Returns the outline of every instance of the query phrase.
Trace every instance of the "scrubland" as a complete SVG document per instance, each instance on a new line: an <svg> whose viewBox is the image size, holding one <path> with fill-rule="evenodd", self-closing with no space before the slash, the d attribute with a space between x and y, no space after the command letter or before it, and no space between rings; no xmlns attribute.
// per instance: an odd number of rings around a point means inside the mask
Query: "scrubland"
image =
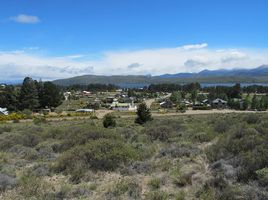
<svg viewBox="0 0 268 200"><path fill-rule="evenodd" d="M142 125L135 124L133 118L116 118L116 126L112 128L104 128L101 119L89 119L66 121L38 121L26 123L0 123L0 199L97 199L117 199L175 200L192 199L261 199L268 199L268 114L242 114L236 113L234 114L221 114L154 117L152 121Z"/></svg>

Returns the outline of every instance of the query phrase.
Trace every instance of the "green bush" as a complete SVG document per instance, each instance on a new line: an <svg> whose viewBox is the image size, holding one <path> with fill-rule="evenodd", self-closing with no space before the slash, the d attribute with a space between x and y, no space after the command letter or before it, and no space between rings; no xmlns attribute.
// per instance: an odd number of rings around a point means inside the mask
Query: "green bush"
<svg viewBox="0 0 268 200"><path fill-rule="evenodd" d="M258 177L259 181L260 179L261 184L265 186L266 185L267 187L268 183L268 169L267 167L256 171L256 173Z"/></svg>
<svg viewBox="0 0 268 200"><path fill-rule="evenodd" d="M93 140L97 140L102 138L111 139L119 139L120 141L120 135L115 133L114 130L109 129L109 130L102 128L98 128L90 126L82 126L84 127L78 126L76 126L71 129L63 131L63 134L58 135L57 139L62 139L62 141L60 147L60 151L64 151L78 145L82 145L88 142Z"/></svg>
<svg viewBox="0 0 268 200"><path fill-rule="evenodd" d="M118 181L106 194L107 199L122 199L119 197L125 194L131 199L141 199L141 188L137 182L138 181L132 180L128 180L125 179Z"/></svg>
<svg viewBox="0 0 268 200"><path fill-rule="evenodd" d="M184 113L186 112L187 108L188 107L184 104L180 104L177 108L177 112Z"/></svg>
<svg viewBox="0 0 268 200"><path fill-rule="evenodd" d="M33 112L32 111L28 109L24 109L22 112L25 116L27 119L31 119L32 117Z"/></svg>
<svg viewBox="0 0 268 200"><path fill-rule="evenodd" d="M85 171L89 169L96 170L110 171L114 170L121 165L130 161L135 160L139 158L139 154L134 148L127 144L119 140L103 139L99 139L86 143L85 145L77 146L65 152L59 157L54 169L59 172L64 171L72 175L78 173L81 177Z"/></svg>
<svg viewBox="0 0 268 200"><path fill-rule="evenodd" d="M115 127L116 125L116 123L115 116L114 116L111 114L106 114L104 117L103 122L103 126L106 128L111 127Z"/></svg>
<svg viewBox="0 0 268 200"><path fill-rule="evenodd" d="M167 200L169 196L168 193L167 193L163 191L153 191L155 192L150 192L145 195L146 196L145 199L148 200Z"/></svg>
<svg viewBox="0 0 268 200"><path fill-rule="evenodd" d="M34 124L39 125L43 123L46 123L47 122L46 118L42 116L43 117L35 117L33 120Z"/></svg>
<svg viewBox="0 0 268 200"><path fill-rule="evenodd" d="M216 160L224 159L231 164L240 170L237 171L238 180L244 182L248 182L249 180L253 180L257 179L256 171L266 167L268 164L268 147L267 143L268 139L268 134L260 134L254 127L250 128L243 126L238 126L232 130L228 132L228 134L221 137L216 144L211 146L207 151L207 157L213 162L218 161Z"/></svg>
<svg viewBox="0 0 268 200"><path fill-rule="evenodd" d="M159 178L153 178L155 179L151 179L148 184L152 189L159 189L161 184L161 182Z"/></svg>
<svg viewBox="0 0 268 200"><path fill-rule="evenodd" d="M171 128L168 126L162 125L164 126L158 126L149 128L146 130L146 134L148 135L151 140L155 140L166 141L171 137L171 132L172 134Z"/></svg>
<svg viewBox="0 0 268 200"><path fill-rule="evenodd" d="M249 124L255 124L259 122L260 120L260 116L256 114L249 114L244 117L244 121L245 121Z"/></svg>
<svg viewBox="0 0 268 200"><path fill-rule="evenodd" d="M0 127L0 134L1 134L5 132L11 132L12 128L11 126L4 126Z"/></svg>
<svg viewBox="0 0 268 200"><path fill-rule="evenodd" d="M27 199L49 199L50 197L48 196L51 189L51 187L48 182L43 181L41 178L29 173L23 173L19 178L18 184L20 189L19 191L21 196L25 197Z"/></svg>

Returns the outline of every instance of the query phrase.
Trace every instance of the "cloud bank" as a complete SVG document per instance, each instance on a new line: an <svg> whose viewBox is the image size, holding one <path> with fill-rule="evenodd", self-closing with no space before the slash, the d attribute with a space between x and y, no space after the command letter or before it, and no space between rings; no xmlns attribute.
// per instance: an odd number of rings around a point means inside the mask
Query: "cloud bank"
<svg viewBox="0 0 268 200"><path fill-rule="evenodd" d="M41 78L45 80L50 80L88 74L105 75L142 75L149 74L156 75L168 73L191 72L197 72L206 69L222 69L245 68L252 68L268 63L268 50L234 49L217 49L209 48L207 43L201 44L186 45L179 47L173 48L146 49L131 51L116 51L102 52L98 59L90 59L91 55L82 54L68 55L61 57L55 57L38 55L38 50L34 53L26 49L19 51L0 51L0 70L1 68L0 80L9 80L21 79L26 76L30 76L36 78Z"/></svg>

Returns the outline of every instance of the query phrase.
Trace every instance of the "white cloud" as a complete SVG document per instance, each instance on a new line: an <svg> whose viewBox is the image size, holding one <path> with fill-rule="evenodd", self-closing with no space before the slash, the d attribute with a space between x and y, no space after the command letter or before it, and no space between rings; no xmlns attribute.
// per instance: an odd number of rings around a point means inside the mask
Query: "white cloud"
<svg viewBox="0 0 268 200"><path fill-rule="evenodd" d="M206 43L202 43L200 44L193 44L181 46L183 47L181 48L187 50L200 49L208 47L208 44Z"/></svg>
<svg viewBox="0 0 268 200"><path fill-rule="evenodd" d="M10 17L10 21L11 20L18 23L29 24L35 24L40 22L40 19L36 16L27 15L23 14L21 14L16 16Z"/></svg>
<svg viewBox="0 0 268 200"><path fill-rule="evenodd" d="M220 49L200 48L205 45L187 45L177 48L146 49L133 51L117 51L103 52L99 54L98 58L94 59L91 55L75 54L77 55L67 55L62 57L38 56L36 52L29 51L25 50L21 51L4 51L0 52L0 80L7 80L21 78L25 76L31 76L36 78L51 79L55 79L75 76L87 74L112 75L141 75L149 74L156 75L168 73L189 72L197 72L206 69L212 70L217 69L250 68L257 67L263 64L268 64L268 50L234 49Z"/></svg>

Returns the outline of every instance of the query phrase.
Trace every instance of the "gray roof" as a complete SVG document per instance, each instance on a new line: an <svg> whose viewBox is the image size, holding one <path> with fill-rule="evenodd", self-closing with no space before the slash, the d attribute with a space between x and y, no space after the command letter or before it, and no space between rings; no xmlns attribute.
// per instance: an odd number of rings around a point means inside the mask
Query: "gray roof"
<svg viewBox="0 0 268 200"><path fill-rule="evenodd" d="M219 98L218 98L214 100L213 99L213 103L226 103L228 102Z"/></svg>

